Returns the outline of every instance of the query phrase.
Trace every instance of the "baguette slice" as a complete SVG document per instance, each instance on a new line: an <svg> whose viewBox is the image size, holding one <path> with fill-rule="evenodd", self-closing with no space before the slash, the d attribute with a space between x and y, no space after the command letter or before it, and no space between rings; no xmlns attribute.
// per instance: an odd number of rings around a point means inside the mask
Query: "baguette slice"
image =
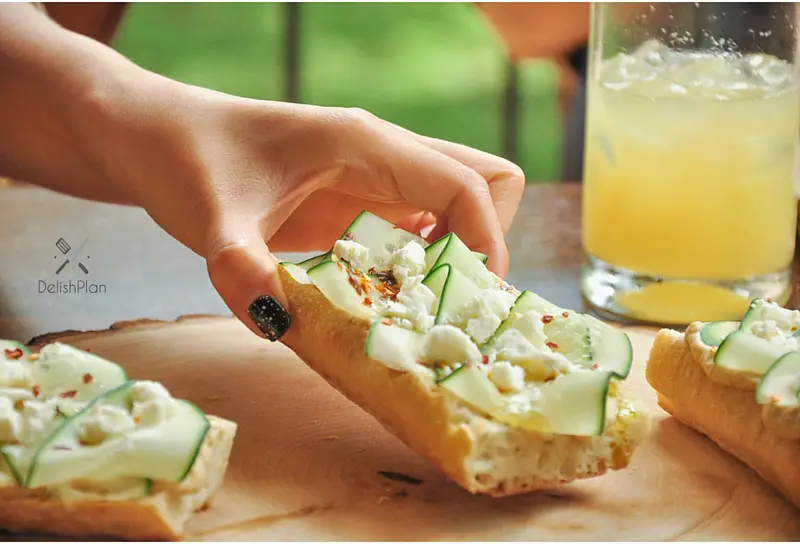
<svg viewBox="0 0 800 544"><path fill-rule="evenodd" d="M666 328L658 333L650 353L646 369L646 379L657 392L659 405L680 422L707 436L719 446L749 466L799 508L800 506L800 441L781 437L764 423L761 406L756 403L753 387L747 388L712 378L713 373L705 371L700 349L698 333L700 324L696 323L689 327L684 335Z"/></svg>
<svg viewBox="0 0 800 544"><path fill-rule="evenodd" d="M512 428L481 416L454 400L420 375L395 371L367 357L365 346L370 323L335 306L313 285L299 282L281 265L280 276L291 307L292 325L281 341L346 397L376 418L383 426L469 492L500 496L519 494L532 490L552 488L574 480L601 475L607 471L625 468L649 429L649 418L631 401L620 394L604 435L589 437L544 434Z"/></svg>
<svg viewBox="0 0 800 544"><path fill-rule="evenodd" d="M193 514L209 506L211 498L221 485L228 463L237 427L235 423L215 416L207 416L210 427L195 463L186 479L179 484L155 483L148 497L134 500L103 500L102 496L90 493L80 497L63 498L46 488L24 489L14 483L0 487L0 530L19 533L44 533L80 539L107 539L111 538L136 541L180 540L187 522Z"/></svg>

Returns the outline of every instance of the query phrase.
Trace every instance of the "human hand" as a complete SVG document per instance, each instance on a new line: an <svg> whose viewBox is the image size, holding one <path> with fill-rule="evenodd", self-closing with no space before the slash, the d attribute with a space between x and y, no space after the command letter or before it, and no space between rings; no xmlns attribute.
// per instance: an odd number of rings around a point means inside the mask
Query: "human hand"
<svg viewBox="0 0 800 544"><path fill-rule="evenodd" d="M453 230L472 249L489 255L487 266L501 277L507 272L508 254L503 237L514 218L524 185L522 170L506 160L464 146L418 135L356 109L330 108L250 100L160 80L138 99L105 115L114 121L105 143L106 172L130 193L126 199L141 205L164 230L206 259L211 281L233 313L254 332L276 340L290 323L274 300L287 307L271 251L308 251L328 249L359 211L366 209L415 233L434 224L429 240ZM260 298L278 314L273 326L261 331L247 311Z"/></svg>

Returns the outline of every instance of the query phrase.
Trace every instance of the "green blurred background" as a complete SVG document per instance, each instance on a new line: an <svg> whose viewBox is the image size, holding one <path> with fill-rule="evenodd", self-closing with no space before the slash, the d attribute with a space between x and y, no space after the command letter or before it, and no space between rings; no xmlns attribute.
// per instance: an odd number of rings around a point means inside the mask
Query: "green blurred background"
<svg viewBox="0 0 800 544"><path fill-rule="evenodd" d="M464 3L378 3L342 4L304 3L300 8L300 102L322 105L357 106L419 133L455 141L501 155L502 111L506 61L500 42L475 7ZM132 3L114 46L139 65L175 79L246 97L283 100L284 34L284 5L271 3L206 3L200 4ZM519 123L517 160L530 181L553 181L559 178L562 133L557 107L558 71L550 61L529 61L519 68Z"/></svg>

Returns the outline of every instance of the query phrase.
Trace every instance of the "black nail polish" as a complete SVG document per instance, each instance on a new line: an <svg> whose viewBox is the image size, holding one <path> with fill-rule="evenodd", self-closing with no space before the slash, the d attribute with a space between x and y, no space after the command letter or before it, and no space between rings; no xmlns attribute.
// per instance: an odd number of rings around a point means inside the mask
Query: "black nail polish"
<svg viewBox="0 0 800 544"><path fill-rule="evenodd" d="M282 337L287 331L291 324L291 317L277 300L270 296L260 296L252 302L248 309L248 314L256 325L265 335L271 341L276 341Z"/></svg>

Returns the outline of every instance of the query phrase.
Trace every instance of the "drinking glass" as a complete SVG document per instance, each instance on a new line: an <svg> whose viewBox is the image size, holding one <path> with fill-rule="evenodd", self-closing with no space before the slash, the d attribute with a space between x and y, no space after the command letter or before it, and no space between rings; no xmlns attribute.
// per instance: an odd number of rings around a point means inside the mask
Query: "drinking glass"
<svg viewBox="0 0 800 544"><path fill-rule="evenodd" d="M583 233L584 263L581 285L584 301L601 315L617 320L669 324L740 319L752 298L765 297L784 305L791 292L791 268L795 247L797 211L794 185L800 113L797 65L797 8L795 3L596 3L592 5L584 168Z"/></svg>

